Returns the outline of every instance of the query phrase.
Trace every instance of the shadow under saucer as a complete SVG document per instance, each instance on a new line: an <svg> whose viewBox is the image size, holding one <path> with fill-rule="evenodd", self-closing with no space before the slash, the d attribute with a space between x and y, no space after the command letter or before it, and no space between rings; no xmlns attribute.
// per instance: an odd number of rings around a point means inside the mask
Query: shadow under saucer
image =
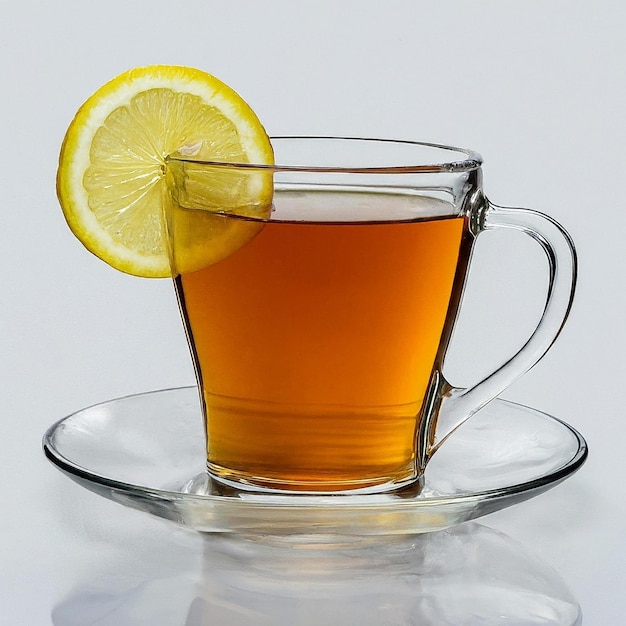
<svg viewBox="0 0 626 626"><path fill-rule="evenodd" d="M95 576L92 582L79 585L51 611L54 626L116 625L184 626L282 624L306 626L310 624L409 625L455 625L486 624L579 626L582 622L580 607L558 573L505 534L473 522L433 533L417 535L374 536L325 543L321 536L316 543L286 537L248 536L208 534L195 547L202 546L202 559L189 557L195 569L164 576L137 575L126 560L114 573L123 585L101 584L102 576ZM168 558L168 546L162 546L164 563Z"/></svg>

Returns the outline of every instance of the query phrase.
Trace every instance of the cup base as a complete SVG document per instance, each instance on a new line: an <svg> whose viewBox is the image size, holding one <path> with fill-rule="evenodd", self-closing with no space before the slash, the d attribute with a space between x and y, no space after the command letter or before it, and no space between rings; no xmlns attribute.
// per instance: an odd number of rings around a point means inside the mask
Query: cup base
<svg viewBox="0 0 626 626"><path fill-rule="evenodd" d="M365 495L394 492L408 490L414 495L419 495L424 483L423 476L411 471L399 477L390 477L337 480L337 479L321 481L291 480L253 476L236 472L207 462L207 473L214 483L217 491L222 495L235 492L247 492L283 495L339 495L343 494L360 495Z"/></svg>

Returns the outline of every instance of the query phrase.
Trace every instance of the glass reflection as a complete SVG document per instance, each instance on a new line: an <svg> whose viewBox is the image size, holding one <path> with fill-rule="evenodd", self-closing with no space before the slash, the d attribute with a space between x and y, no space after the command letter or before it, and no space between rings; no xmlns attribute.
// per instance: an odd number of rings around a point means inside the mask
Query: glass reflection
<svg viewBox="0 0 626 626"><path fill-rule="evenodd" d="M153 552L151 567L145 568L136 558L116 565L115 571L101 572L73 589L51 612L54 626L115 625L188 626L274 624L312 625L323 624L395 625L536 624L581 625L581 609L558 573L508 536L480 524L469 523L435 533L414 536L362 537L343 542L292 538L239 537L234 535L206 535L184 546L175 542L168 546L159 545L161 566L155 567Z"/></svg>

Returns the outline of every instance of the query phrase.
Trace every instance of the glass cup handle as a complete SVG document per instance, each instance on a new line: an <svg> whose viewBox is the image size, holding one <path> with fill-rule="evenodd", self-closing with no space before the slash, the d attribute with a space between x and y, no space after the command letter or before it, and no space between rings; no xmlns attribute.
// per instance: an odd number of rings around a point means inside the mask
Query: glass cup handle
<svg viewBox="0 0 626 626"><path fill-rule="evenodd" d="M473 224L475 233L505 228L521 231L534 239L540 245L547 257L549 268L549 282L545 306L540 320L531 336L515 355L481 381L469 388L454 388L441 376L433 383L429 397L430 405L427 414L436 416L423 426L429 431L420 434L418 440L423 442L418 461L423 468L428 460L454 430L507 388L518 378L529 370L544 356L558 336L568 316L574 296L577 270L577 259L574 244L569 235L557 221L541 213L526 209L497 206L486 200Z"/></svg>

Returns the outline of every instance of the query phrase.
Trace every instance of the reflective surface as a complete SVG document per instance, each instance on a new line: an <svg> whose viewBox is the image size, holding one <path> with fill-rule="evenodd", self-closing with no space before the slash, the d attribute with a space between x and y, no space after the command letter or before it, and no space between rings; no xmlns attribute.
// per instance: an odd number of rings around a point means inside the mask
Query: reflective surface
<svg viewBox="0 0 626 626"><path fill-rule="evenodd" d="M84 487L115 501L205 532L235 532L243 534L300 535L324 542L330 537L421 533L442 529L490 513L537 495L571 475L586 460L587 448L584 440L573 428L542 412L501 400L494 401L450 438L429 464L423 490L402 490L392 494L319 496L272 495L227 490L210 481L203 470L204 444L202 421L195 386L142 394L114 400L79 411L51 427L44 437L44 450L49 459Z"/></svg>
<svg viewBox="0 0 626 626"><path fill-rule="evenodd" d="M314 545L295 541L239 538L232 535L205 535L199 553L193 554L179 539L159 548L165 560L173 549L176 553L171 561L177 565L160 574L136 562L113 564L115 571L94 573L57 603L51 614L54 626L144 624L152 626L182 624L189 626L267 624L333 624L462 625L466 624L571 625L581 624L580 607L560 577L552 568L504 534L474 523L427 535L371 538L348 544Z"/></svg>

